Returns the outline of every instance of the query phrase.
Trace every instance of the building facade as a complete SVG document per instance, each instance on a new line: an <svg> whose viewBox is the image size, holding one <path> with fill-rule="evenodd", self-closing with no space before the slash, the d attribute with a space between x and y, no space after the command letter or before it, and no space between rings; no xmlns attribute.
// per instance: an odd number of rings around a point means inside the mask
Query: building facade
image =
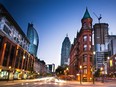
<svg viewBox="0 0 116 87"><path fill-rule="evenodd" d="M109 40L108 43L108 51L109 55L108 56L109 58L107 60L107 65L108 63L107 68L107 74L112 77L116 77L116 35L108 35Z"/></svg>
<svg viewBox="0 0 116 87"><path fill-rule="evenodd" d="M11 15L9 13L3 6L4 5L0 4L0 9L2 9L0 15L0 32L1 30L0 34L3 36L6 36L8 38L16 44L18 44L23 48L28 51L30 42L29 41L25 34L24 33L19 26L15 21Z"/></svg>
<svg viewBox="0 0 116 87"><path fill-rule="evenodd" d="M10 14L1 3L0 5L1 12L0 15L0 80L7 80L22 79L33 78L33 75L36 70L34 69L35 59L36 59L35 56L31 55L29 52L29 45L30 43L28 39L22 30ZM40 64L44 66L41 66L43 70L45 67L46 66L42 64L44 63ZM42 71L41 69L40 73Z"/></svg>
<svg viewBox="0 0 116 87"><path fill-rule="evenodd" d="M55 70L55 64L47 64L47 73L49 73L54 74Z"/></svg>
<svg viewBox="0 0 116 87"><path fill-rule="evenodd" d="M35 56L36 58L37 54L37 53L39 41L38 33L37 32L33 26L33 24L28 23L28 25L27 36L30 42L29 47L29 52Z"/></svg>
<svg viewBox="0 0 116 87"><path fill-rule="evenodd" d="M105 63L108 55L108 46L107 48L108 44L108 34L109 36L108 31L108 24L106 23L97 23L93 26L94 32L94 50L96 54L95 55L95 62L94 60L96 68L96 69L100 69L102 66L104 69L106 74L107 74L107 70L106 67L107 69L107 64Z"/></svg>
<svg viewBox="0 0 116 87"><path fill-rule="evenodd" d="M67 35L64 40L62 44L61 55L61 66L65 65L69 65L69 56L71 45L68 35Z"/></svg>
<svg viewBox="0 0 116 87"><path fill-rule="evenodd" d="M72 45L71 44L70 57L69 71L70 74L76 76L79 72L79 56L78 58L79 46L78 48L79 44L79 43L77 39L78 39L78 31L77 34L76 38L74 38L74 41ZM79 80L79 79L78 78L78 80Z"/></svg>
<svg viewBox="0 0 116 87"><path fill-rule="evenodd" d="M92 77L92 73L91 71L93 63L93 56L92 51L93 53L92 46L92 18L91 18L89 13L87 8L85 12L85 13L81 21L82 22L82 26L80 32L78 32L76 38L74 39L74 43L71 48L70 57L70 64L69 68L70 74L74 74L72 75L76 74L77 75L77 79L80 80L87 81L91 81ZM73 71L75 72L72 72Z"/></svg>

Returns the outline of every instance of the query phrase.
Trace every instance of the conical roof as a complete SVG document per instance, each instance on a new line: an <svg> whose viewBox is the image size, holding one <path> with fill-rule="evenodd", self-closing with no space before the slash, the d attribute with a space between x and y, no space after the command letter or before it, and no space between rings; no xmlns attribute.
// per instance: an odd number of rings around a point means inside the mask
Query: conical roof
<svg viewBox="0 0 116 87"><path fill-rule="evenodd" d="M83 19L87 18L91 18L87 8L86 7L85 15L84 13Z"/></svg>

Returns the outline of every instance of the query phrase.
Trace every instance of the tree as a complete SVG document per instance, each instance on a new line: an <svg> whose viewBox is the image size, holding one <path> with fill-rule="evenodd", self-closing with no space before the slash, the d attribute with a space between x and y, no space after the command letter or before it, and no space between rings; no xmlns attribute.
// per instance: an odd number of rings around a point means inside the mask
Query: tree
<svg viewBox="0 0 116 87"><path fill-rule="evenodd" d="M58 66L58 67L55 72L57 76L58 75L63 75L64 73L64 68L62 66Z"/></svg>
<svg viewBox="0 0 116 87"><path fill-rule="evenodd" d="M55 72L57 76L58 75L64 75L65 74L64 71L67 70L68 66L69 65L65 65L63 66L58 66ZM68 70L67 73L68 75Z"/></svg>
<svg viewBox="0 0 116 87"><path fill-rule="evenodd" d="M100 75L100 69L98 69L95 73L95 75L94 73L95 77L99 77Z"/></svg>

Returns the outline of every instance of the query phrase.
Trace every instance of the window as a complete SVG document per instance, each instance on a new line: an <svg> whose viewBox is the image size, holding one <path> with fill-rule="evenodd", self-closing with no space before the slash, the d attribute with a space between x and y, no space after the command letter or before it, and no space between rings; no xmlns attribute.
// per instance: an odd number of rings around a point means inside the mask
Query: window
<svg viewBox="0 0 116 87"><path fill-rule="evenodd" d="M18 54L16 58L15 66L16 68L20 68L21 70L22 62L23 54L23 50L22 49L18 49Z"/></svg>
<svg viewBox="0 0 116 87"><path fill-rule="evenodd" d="M83 28L86 29L87 29L87 23L85 21L83 24Z"/></svg>
<svg viewBox="0 0 116 87"><path fill-rule="evenodd" d="M5 24L3 30L7 35L9 35L10 37L11 32Z"/></svg>
<svg viewBox="0 0 116 87"><path fill-rule="evenodd" d="M91 41L91 36L89 36L89 41Z"/></svg>
<svg viewBox="0 0 116 87"><path fill-rule="evenodd" d="M19 69L23 68L22 67L22 63L23 57L23 50L21 50L19 60L20 64L19 62Z"/></svg>
<svg viewBox="0 0 116 87"><path fill-rule="evenodd" d="M90 58L90 62L94 62L92 61L93 59L91 58L93 58L91 54Z"/></svg>
<svg viewBox="0 0 116 87"><path fill-rule="evenodd" d="M91 45L89 45L89 50L93 50L91 48Z"/></svg>
<svg viewBox="0 0 116 87"><path fill-rule="evenodd" d="M85 36L87 35L83 36L83 41L87 41L87 36Z"/></svg>
<svg viewBox="0 0 116 87"><path fill-rule="evenodd" d="M85 67L83 73L86 74L87 74L87 69Z"/></svg>
<svg viewBox="0 0 116 87"><path fill-rule="evenodd" d="M5 46L6 44L5 54L4 55L3 66L6 66L7 64L7 60L9 55L10 49L9 49L11 44L8 42L7 42L3 45Z"/></svg>
<svg viewBox="0 0 116 87"><path fill-rule="evenodd" d="M13 60L15 51L15 46L12 46L11 52L10 55L9 66L12 66L12 63L14 59Z"/></svg>
<svg viewBox="0 0 116 87"><path fill-rule="evenodd" d="M0 48L1 50L2 38L4 37L0 36Z"/></svg>
<svg viewBox="0 0 116 87"><path fill-rule="evenodd" d="M84 46L83 50L86 51L87 51L87 45L84 45Z"/></svg>
<svg viewBox="0 0 116 87"><path fill-rule="evenodd" d="M87 55L83 55L83 62L87 62Z"/></svg>

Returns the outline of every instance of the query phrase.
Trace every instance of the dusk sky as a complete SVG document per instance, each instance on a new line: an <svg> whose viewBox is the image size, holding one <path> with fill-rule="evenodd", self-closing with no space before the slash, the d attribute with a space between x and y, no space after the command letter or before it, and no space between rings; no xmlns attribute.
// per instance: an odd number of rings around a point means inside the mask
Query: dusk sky
<svg viewBox="0 0 116 87"><path fill-rule="evenodd" d="M97 17L93 14L93 11L97 15L99 16L101 13L102 17L101 22L104 23L108 23L109 25L109 34L116 34L116 0L0 0L0 1L6 8L25 33L26 35L27 30L27 26L29 22L32 22L34 25L34 27L37 31L39 35L39 41L38 54L38 58L45 61L47 65L52 63L56 64L56 66L60 65L62 43L67 33L72 44L73 42L73 40L76 35L77 31L79 31L81 27L81 20L85 12L86 8L87 7L91 17L92 17L93 21L93 25L96 23L98 23Z"/></svg>

